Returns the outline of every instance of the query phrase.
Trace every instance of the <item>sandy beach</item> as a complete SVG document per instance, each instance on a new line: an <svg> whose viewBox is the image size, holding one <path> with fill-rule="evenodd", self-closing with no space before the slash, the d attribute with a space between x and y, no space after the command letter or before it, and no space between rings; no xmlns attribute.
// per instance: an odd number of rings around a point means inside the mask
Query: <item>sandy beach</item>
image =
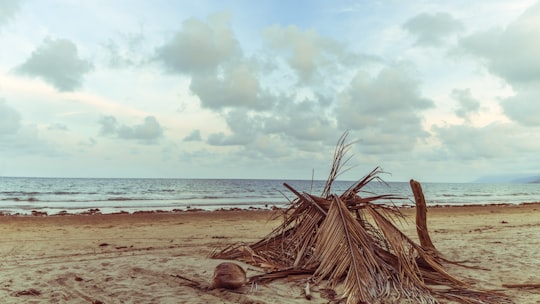
<svg viewBox="0 0 540 304"><path fill-rule="evenodd" d="M23 216L0 216L0 297L3 303L329 303L328 298L322 297L318 290L326 286L313 286L313 297L309 302L303 295L304 284L282 280L263 285L248 286L236 291L209 289L214 267L222 261L209 258L212 253L230 244L242 241L248 243L259 240L279 224L280 220L270 220L272 211L252 210L248 211L228 211L89 215ZM428 209L428 225L434 245L448 258L454 260L468 260L470 265L490 269L480 270L449 266L449 272L472 283L476 288L501 290L517 303L540 303L540 288L507 288L505 284L540 284L540 204L515 205L456 207L434 207ZM415 240L414 209L403 209L410 221L402 225L402 230ZM248 276L260 274L261 270L249 265L238 263L246 269Z"/></svg>

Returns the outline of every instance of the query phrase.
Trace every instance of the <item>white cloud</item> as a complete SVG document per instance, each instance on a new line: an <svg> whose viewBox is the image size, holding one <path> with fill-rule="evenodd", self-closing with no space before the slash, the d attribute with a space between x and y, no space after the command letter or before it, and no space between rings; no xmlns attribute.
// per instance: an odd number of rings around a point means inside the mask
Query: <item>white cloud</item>
<svg viewBox="0 0 540 304"><path fill-rule="evenodd" d="M314 30L304 30L292 25L287 27L283 27L276 25L265 29L262 34L268 46L284 53L287 62L291 68L295 71L297 76L302 83L308 83L313 82L314 78L323 76L327 69L333 65L342 64L346 64L347 57L344 52L344 46L330 38L322 36Z"/></svg>
<svg viewBox="0 0 540 304"><path fill-rule="evenodd" d="M328 116L328 105L321 102L316 98L297 101L293 96L282 96L270 110L256 111L239 108L225 111L222 115L226 122L230 133L218 132L208 137L208 143L214 145L246 145L248 149L256 150L266 145L257 145L256 142L263 143L268 141L270 137L272 142L297 148L303 150L309 150L307 142L315 142L333 145L340 134L337 130L335 121ZM269 153L276 155L280 153Z"/></svg>
<svg viewBox="0 0 540 304"><path fill-rule="evenodd" d="M483 2L478 3L413 1L406 4L374 3L355 6L354 10L336 12L336 4L314 2L303 12L283 9L287 6L271 4L207 3L165 5L141 3L104 5L102 0L92 4L51 0L53 4L10 1L22 9L0 11L0 44L13 46L3 50L0 62L0 94L10 103L0 102L1 155L18 156L8 174L18 173L14 167L21 164L31 176L59 168L57 175L226 177L310 177L312 168L327 170L336 139L347 129L351 139L360 141L353 149L362 168L382 165L399 179L412 174L436 180L459 179L480 162L492 171L515 163L514 171L526 168L538 148L531 139L538 137L540 84L537 5L514 22L510 22L531 0ZM14 73L8 73L17 63L22 63Z"/></svg>
<svg viewBox="0 0 540 304"><path fill-rule="evenodd" d="M236 109L225 112L223 115L231 132L228 135L223 132L217 132L209 135L207 140L208 144L218 146L241 145L247 145L253 141L261 131L261 122L257 119L258 115L244 109Z"/></svg>
<svg viewBox="0 0 540 304"><path fill-rule="evenodd" d="M153 48L153 44L148 37L152 35L147 31L142 23L138 32L117 33L114 38L110 38L105 42L101 43L102 50L104 51L105 63L108 67L116 69L125 68L132 68L146 64L148 64L155 51Z"/></svg>
<svg viewBox="0 0 540 304"><path fill-rule="evenodd" d="M540 97L540 90L537 89L540 84L540 40L532 37L540 37L540 1L527 10L523 15L505 28L497 27L465 37L461 42L463 49L480 58L490 72L500 77L512 86L515 92L515 96L503 99L502 105L506 115L510 118L525 125L540 125L540 121L536 118L540 116L540 108L537 101Z"/></svg>
<svg viewBox="0 0 540 304"><path fill-rule="evenodd" d="M306 141L317 141L328 142L328 140L334 141L338 133L335 119L330 112L331 104L322 96L315 96L296 101L293 96L283 96L282 99L276 106L279 110L270 115L258 117L256 121L260 121L263 132L270 134L278 134L291 139L291 143Z"/></svg>
<svg viewBox="0 0 540 304"><path fill-rule="evenodd" d="M102 45L106 53L107 61L109 66L113 68L120 68L133 66L139 63L132 59L137 56L135 52L129 52L125 50L121 49L118 43L111 39L107 42Z"/></svg>
<svg viewBox="0 0 540 304"><path fill-rule="evenodd" d="M219 71L222 73L199 75L193 76L190 87L191 91L197 95L201 101L202 106L214 109L220 109L226 107L241 107L259 109L264 108L268 108L272 102L271 97L266 94L261 88L258 77L253 68L245 63L237 63L235 64L227 64Z"/></svg>
<svg viewBox="0 0 540 304"><path fill-rule="evenodd" d="M218 146L233 146L246 145L251 142L252 138L245 136L242 134L238 134L234 133L230 135L226 135L223 131L218 133L213 133L208 136L207 143L211 145Z"/></svg>
<svg viewBox="0 0 540 304"><path fill-rule="evenodd" d="M100 135L114 135L121 139L132 140L137 140L143 143L149 144L154 143L158 140L163 137L163 128L154 116L149 116L145 117L144 122L141 124L130 126L122 124L123 125L118 125L117 119L113 116L104 116L98 121L101 125Z"/></svg>
<svg viewBox="0 0 540 304"><path fill-rule="evenodd" d="M449 37L449 36L459 32L465 28L461 21L455 19L449 13L443 12L433 13L435 14L422 13L408 20L402 27L417 37L416 44L420 46L439 46L444 44Z"/></svg>
<svg viewBox="0 0 540 304"><path fill-rule="evenodd" d="M192 141L201 141L202 139L200 130L196 129L198 130L193 130L190 134L183 139L183 141L189 142Z"/></svg>
<svg viewBox="0 0 540 304"><path fill-rule="evenodd" d="M472 96L470 89L454 89L451 93L452 98L458 101L458 107L455 112L458 117L463 118L466 122L470 122L471 115L478 113L480 109L480 102Z"/></svg>
<svg viewBox="0 0 540 304"><path fill-rule="evenodd" d="M229 15L224 14L217 14L210 16L207 23L194 18L190 18L184 21L180 30L176 32L173 38L157 50L157 59L162 62L165 68L169 72L190 74L207 73L215 73L217 68L223 63L241 54L239 45L230 27Z"/></svg>
<svg viewBox="0 0 540 304"><path fill-rule="evenodd" d="M506 80L513 85L525 84L529 82L540 81L540 40L531 38L540 36L540 2L530 8L514 22L505 28L495 27L483 32L479 32L463 38L461 42L462 47L469 52L483 59L487 67L490 71Z"/></svg>
<svg viewBox="0 0 540 304"><path fill-rule="evenodd" d="M469 161L481 159L485 159L493 161L524 157L532 153L536 153L540 147L540 143L529 139L536 137L537 131L532 130L521 127L514 124L504 123L494 123L483 127L475 127L460 125L437 127L433 128L438 137L441 142L441 147L436 151L441 159L452 159Z"/></svg>
<svg viewBox="0 0 540 304"><path fill-rule="evenodd" d="M38 47L27 60L26 62L16 68L16 70L19 74L42 78L45 81L51 84L60 91L73 91L82 86L83 76L92 69L92 64L88 61L79 58L77 47L72 41L65 39L45 39L40 47Z"/></svg>
<svg viewBox="0 0 540 304"><path fill-rule="evenodd" d="M100 134L103 135L109 135L114 134L116 133L117 123L118 125L117 119L113 116L108 115L110 116L104 116L100 118L99 122L101 125Z"/></svg>
<svg viewBox="0 0 540 304"><path fill-rule="evenodd" d="M376 77L371 77L367 74L359 72L350 83L349 87L338 96L336 114L338 125L341 129L349 129L359 136L363 149L370 153L396 153L412 149L415 145L417 140L428 136L427 132L423 129L421 112L434 106L431 100L422 97L417 82L404 72L396 68L384 68Z"/></svg>
<svg viewBox="0 0 540 304"><path fill-rule="evenodd" d="M191 78L190 90L199 98L203 107L215 110L231 107L241 107L253 109L268 108L272 98L261 87L257 62L249 60L243 56L241 48L232 31L228 14L221 13L210 16L206 22L191 17L182 23L182 27L171 40L157 50L157 60L162 63L166 71L183 74Z"/></svg>
<svg viewBox="0 0 540 304"><path fill-rule="evenodd" d="M521 124L528 126L540 126L540 88L531 86L526 88L521 88L515 96L505 98L501 103L505 113L509 118Z"/></svg>
<svg viewBox="0 0 540 304"><path fill-rule="evenodd" d="M0 99L0 136L4 134L14 134L20 129L21 125L21 119L20 115L16 110L11 107L2 99Z"/></svg>
<svg viewBox="0 0 540 304"><path fill-rule="evenodd" d="M29 156L43 156L55 158L65 154L42 134L41 130L36 125L30 124L23 124L20 114L0 99L0 154L13 160L13 157Z"/></svg>
<svg viewBox="0 0 540 304"><path fill-rule="evenodd" d="M0 29L12 20L20 8L21 0L2 0L0 3Z"/></svg>
<svg viewBox="0 0 540 304"><path fill-rule="evenodd" d="M59 123L54 123L48 126L48 130L55 130L64 131L68 131L69 129L65 124Z"/></svg>

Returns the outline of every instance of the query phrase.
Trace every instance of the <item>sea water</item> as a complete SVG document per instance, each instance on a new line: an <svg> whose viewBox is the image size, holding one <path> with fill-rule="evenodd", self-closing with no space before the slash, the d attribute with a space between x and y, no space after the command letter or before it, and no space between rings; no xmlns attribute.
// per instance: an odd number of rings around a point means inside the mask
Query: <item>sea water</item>
<svg viewBox="0 0 540 304"><path fill-rule="evenodd" d="M198 209L209 210L238 208L242 209L284 207L296 197L282 184L287 183L299 192L305 192L320 196L326 181L297 180L227 179L148 179L112 178L49 178L0 177L0 212L7 214L29 214L33 212L44 212L48 214L84 212L93 209L98 209L102 213L113 213L118 212L190 210ZM423 191L428 205L451 205L496 204L504 203L515 204L540 201L540 184L492 184L470 183L422 183ZM364 197L391 193L404 199L383 202L399 205L414 205L414 198L408 182L372 182L359 194ZM338 181L333 182L332 193L340 194L354 184L354 181Z"/></svg>

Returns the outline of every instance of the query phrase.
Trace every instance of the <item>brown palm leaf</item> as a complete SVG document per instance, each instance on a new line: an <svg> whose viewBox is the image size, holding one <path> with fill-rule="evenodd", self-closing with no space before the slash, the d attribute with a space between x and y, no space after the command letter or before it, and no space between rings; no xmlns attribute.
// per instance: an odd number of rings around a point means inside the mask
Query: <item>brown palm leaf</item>
<svg viewBox="0 0 540 304"><path fill-rule="evenodd" d="M364 228L349 211L339 197L333 196L332 203L327 216L318 231L315 254L320 263L314 275L318 281L327 278L334 287L345 277L343 282L345 291L343 297L347 298L347 303L359 303L366 301L372 303L384 293L381 282L385 280L384 275L384 269L380 267L379 262L376 257L375 250L371 237Z"/></svg>
<svg viewBox="0 0 540 304"><path fill-rule="evenodd" d="M435 252L429 251L413 241L394 225L403 218L399 210L386 202L402 198L391 195L374 195L361 197L360 193L365 194L363 187L375 180L382 181L378 176L382 171L377 167L339 196L331 194L332 183L340 173L341 167L350 159L342 160L351 145L345 143L347 132L338 140L331 172L321 197L299 192L288 185L284 185L297 196L283 213L283 223L261 240L251 245L241 244L232 245L213 255L214 258L237 259L265 268L269 272L253 277L252 281L267 281L286 277L304 279L311 275L316 284L324 280L334 287L340 285L343 289L343 297L349 304L370 303L398 303L404 297L408 303L437 303L443 299L465 303L483 304L512 303L506 296L495 292L476 290L448 273L445 264L461 264L446 259Z"/></svg>
<svg viewBox="0 0 540 304"><path fill-rule="evenodd" d="M343 159L347 153L350 149L354 142L346 143L348 135L348 131L346 131L339 139L336 146L332 165L331 170L324 189L321 196L326 199L330 196L333 183L337 178L341 174L345 173L348 169L343 170L343 166L348 163L352 156L350 156L344 160Z"/></svg>
<svg viewBox="0 0 540 304"><path fill-rule="evenodd" d="M398 259L400 277L406 277L416 285L424 287L424 280L420 274L420 270L417 263L416 257L419 256L428 264L429 269L438 273L438 277L442 278L446 282L451 282L457 286L466 286L467 284L449 274L440 264L436 257L431 256L402 232L392 223L371 206L366 208L379 227L392 249L392 253L394 253Z"/></svg>

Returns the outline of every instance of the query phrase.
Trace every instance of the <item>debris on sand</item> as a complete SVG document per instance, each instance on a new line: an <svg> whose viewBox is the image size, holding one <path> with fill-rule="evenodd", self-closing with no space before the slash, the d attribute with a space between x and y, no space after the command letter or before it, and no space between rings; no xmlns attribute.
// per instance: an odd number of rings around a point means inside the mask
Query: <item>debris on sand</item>
<svg viewBox="0 0 540 304"><path fill-rule="evenodd" d="M234 263L230 262L225 262L216 266L214 272L212 284L212 288L222 288L234 290L239 288L243 286L247 283L246 273L242 267Z"/></svg>
<svg viewBox="0 0 540 304"><path fill-rule="evenodd" d="M233 244L214 254L212 258L238 260L263 268L267 272L248 278L252 282L266 282L282 278L304 280L316 285L324 281L332 288L340 291L338 296L350 303L399 303L400 299L415 303L437 303L448 301L477 304L512 303L514 302L498 292L475 289L468 283L450 274L445 266L451 264L469 267L462 264L448 260L433 246L427 230L425 204L419 183L411 181L417 204L424 205L417 209L417 232L422 244L417 244L395 225L404 217L394 204L386 202L403 198L388 194L376 195L362 190L364 186L375 180L382 181L378 176L382 171L376 168L340 195L332 194L332 185L341 168L343 159L352 144L345 144L347 132L338 141L330 175L321 196L299 192L289 185L284 184L296 197L283 213L283 223L261 240L252 244Z"/></svg>

